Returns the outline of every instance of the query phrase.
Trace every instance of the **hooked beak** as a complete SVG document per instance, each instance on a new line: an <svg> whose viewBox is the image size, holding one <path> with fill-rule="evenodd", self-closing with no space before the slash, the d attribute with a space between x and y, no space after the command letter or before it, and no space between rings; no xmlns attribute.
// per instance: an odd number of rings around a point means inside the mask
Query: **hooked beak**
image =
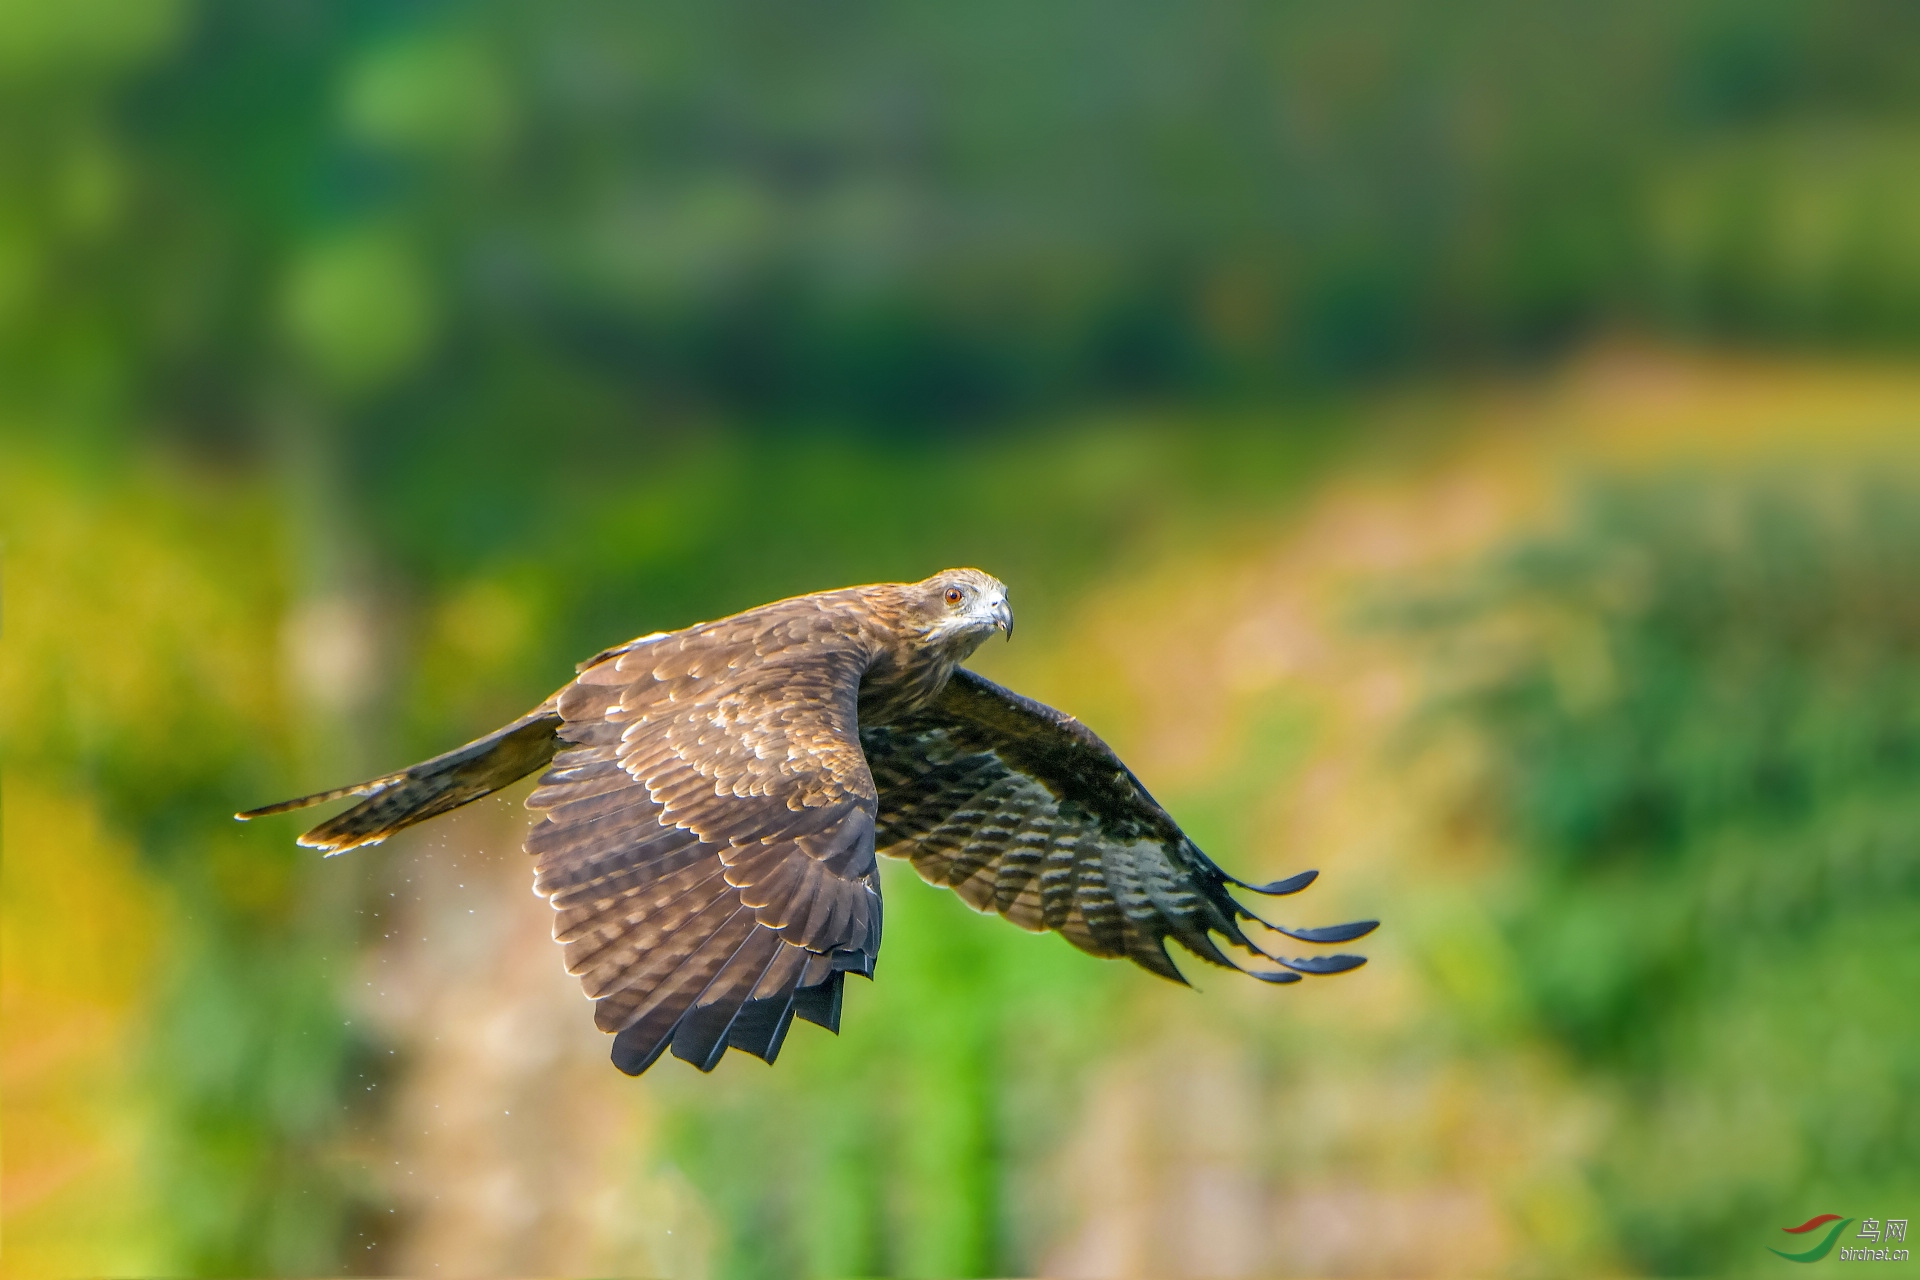
<svg viewBox="0 0 1920 1280"><path fill-rule="evenodd" d="M1004 630L1010 642L1013 632L1013 616L1009 605L1004 597L995 602L992 612L992 617L994 624Z"/></svg>

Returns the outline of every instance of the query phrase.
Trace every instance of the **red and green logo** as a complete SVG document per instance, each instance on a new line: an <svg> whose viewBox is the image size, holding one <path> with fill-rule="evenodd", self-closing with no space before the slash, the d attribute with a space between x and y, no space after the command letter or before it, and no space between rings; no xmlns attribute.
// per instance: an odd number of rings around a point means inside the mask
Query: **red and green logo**
<svg viewBox="0 0 1920 1280"><path fill-rule="evenodd" d="M1828 1256L1840 1235L1855 1219L1849 1218L1842 1219L1839 1215L1829 1213L1816 1216L1798 1226L1783 1228L1787 1234L1802 1235L1816 1231L1828 1224L1833 1224L1819 1242L1802 1252L1789 1252L1768 1246L1770 1251L1787 1260L1799 1263L1811 1263L1819 1261Z"/></svg>

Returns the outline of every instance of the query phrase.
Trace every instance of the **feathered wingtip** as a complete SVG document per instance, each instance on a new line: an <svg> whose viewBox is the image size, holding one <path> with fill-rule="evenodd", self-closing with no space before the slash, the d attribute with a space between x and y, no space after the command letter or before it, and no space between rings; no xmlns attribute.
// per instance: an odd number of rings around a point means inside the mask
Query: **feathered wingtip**
<svg viewBox="0 0 1920 1280"><path fill-rule="evenodd" d="M1231 884L1265 896L1287 896L1300 892L1309 886L1317 879L1319 873L1316 869L1301 872L1292 876L1264 884L1247 882L1222 871L1221 875Z"/></svg>
<svg viewBox="0 0 1920 1280"><path fill-rule="evenodd" d="M1366 964L1366 957L1342 953L1329 956L1289 958L1273 954L1249 943L1249 948L1261 956L1284 967L1277 971L1253 969L1235 965L1240 972L1265 982L1277 984L1288 984L1300 981L1302 975L1323 976L1347 972Z"/></svg>
<svg viewBox="0 0 1920 1280"><path fill-rule="evenodd" d="M1278 971L1257 970L1235 965L1249 976L1269 983L1286 984L1301 981L1301 975L1323 976L1351 971L1365 965L1366 957L1344 953L1327 956L1287 958L1268 951L1249 940L1243 939L1247 947L1258 955L1284 967ZM1292 928L1273 923L1236 903L1238 914L1243 918L1296 941L1319 945L1329 945L1349 942L1370 934L1378 927L1378 920L1366 920L1337 925L1306 928ZM1313 883L1319 875L1318 870L1308 870L1264 885L1247 882L1222 872L1223 877L1231 884L1265 896L1288 896L1299 892Z"/></svg>
<svg viewBox="0 0 1920 1280"><path fill-rule="evenodd" d="M1243 909L1244 918L1251 920L1272 931L1301 942L1319 945L1328 945L1352 941L1370 934L1378 927L1378 920L1366 920L1331 926L1295 929L1276 924Z"/></svg>

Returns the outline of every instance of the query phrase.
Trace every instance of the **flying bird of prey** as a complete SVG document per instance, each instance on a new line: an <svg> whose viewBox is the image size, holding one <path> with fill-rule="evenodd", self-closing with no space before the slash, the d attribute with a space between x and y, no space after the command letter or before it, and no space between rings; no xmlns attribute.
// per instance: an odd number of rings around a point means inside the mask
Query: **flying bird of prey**
<svg viewBox="0 0 1920 1280"><path fill-rule="evenodd" d="M1229 893L1229 885L1272 897L1305 889L1313 870L1261 886L1234 879L1204 855L1102 740L1078 721L958 666L994 631L1014 628L1004 585L977 569L950 569L917 583L867 585L800 596L605 650L580 666L576 678L528 714L469 744L394 774L239 814L246 820L354 795L364 799L298 838L330 855L378 841L546 768L526 805L539 814L525 841L569 971L580 978L620 1070L637 1076L667 1051L709 1072L730 1047L774 1062L795 1016L837 1031L846 972L872 976L881 945L882 903L876 853L906 858L925 879L1030 931L1053 930L1093 956L1124 957L1165 978L1185 982L1164 947L1170 938L1203 960L1279 984L1358 967L1358 955L1282 958L1258 948L1241 925L1251 921L1307 944L1343 943L1372 931L1375 921L1306 930L1267 924ZM1244 968L1223 944L1281 966Z"/></svg>

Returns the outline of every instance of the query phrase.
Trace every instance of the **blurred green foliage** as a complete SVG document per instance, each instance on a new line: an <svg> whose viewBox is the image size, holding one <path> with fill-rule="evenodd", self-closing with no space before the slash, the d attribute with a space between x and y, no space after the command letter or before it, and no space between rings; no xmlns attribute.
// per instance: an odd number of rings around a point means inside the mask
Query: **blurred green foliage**
<svg viewBox="0 0 1920 1280"><path fill-rule="evenodd" d="M236 808L235 795L283 786L299 721L280 692L276 634L286 599L279 514L261 488L162 468L82 476L13 447L0 486L9 527L5 745L10 804L51 792L67 815L58 826L9 830L8 902L35 951L59 958L75 922L19 897L24 876L68 874L86 917L156 916L165 946L129 947L116 921L101 949L110 960L60 960L37 994L84 1007L104 962L135 1000L128 1023L68 1022L69 1008L20 1007L8 1035L40 1072L76 1070L65 1058L106 1034L113 1063L140 1081L95 1081L88 1087L116 1107L138 1098L141 1114L110 1113L101 1123L135 1126L148 1180L137 1205L92 1207L72 1228L113 1237L127 1226L113 1215L150 1209L149 1237L107 1245L136 1270L162 1265L198 1274L297 1273L337 1264L349 1221L367 1208L366 1190L344 1179L335 1147L367 1109L354 1106L367 1081L369 1047L340 1011L339 984L355 944L355 868L320 868L293 848L246 840L228 823L210 820ZM68 833L98 823L139 850L135 888L101 882L100 869ZM29 1141L11 1148L10 1170L50 1155Z"/></svg>
<svg viewBox="0 0 1920 1280"><path fill-rule="evenodd" d="M1913 942L1920 881L1920 618L1911 586L1920 567L1920 509L1912 484L1895 478L1798 477L1736 483L1687 478L1600 489L1564 532L1505 551L1457 592L1410 610L1454 687L1434 710L1473 725L1490 758L1481 802L1522 851L1496 895L1528 1009L1526 1032L1551 1039L1603 1087L1619 1112L1599 1153L1595 1181L1625 1257L1645 1274L1723 1273L1754 1248L1755 1230L1783 1205L1909 1205L1920 1193L1913 1152L1920 1147L1920 955Z"/></svg>
<svg viewBox="0 0 1920 1280"><path fill-rule="evenodd" d="M85 794L138 857L182 936L141 975L158 1012L126 1035L153 1110L165 1267L201 1274L339 1269L389 1229L349 1150L378 1120L379 1054L340 1004L347 956L382 920L357 865L312 866L282 840L212 829L205 817L437 749L523 709L601 644L801 590L976 561L1019 583L1023 628L1152 538L1217 533L1288 502L1350 422L1327 396L1370 376L1531 358L1615 326L1689 337L1910 347L1920 330L1917 11L1890 0L1564 4L1086 4L643 6L347 0L76 0L0 5L0 390L10 594L9 782ZM1911 949L1847 944L1896 927L1913 884L1898 795L1908 715L1898 529L1832 542L1814 515L1728 517L1752 542L1722 548L1689 497L1608 505L1580 537L1516 563L1498 589L1572 621L1472 711L1504 755L1513 828L1533 854L1505 915L1533 983L1534 1027L1635 1099L1606 1184L1623 1238L1649 1268L1694 1266L1787 1192L1891 1175L1888 1152L1915 1146L1909 1050L1834 1023L1911 989ZM679 1097L673 1146L722 1218L730 1274L987 1273L1030 1260L1013 1152L1040 1146L1089 1027L1036 1009L1099 1020L1104 982L1070 955L945 909L900 881L883 984L853 993L859 1074L837 1079L801 1037L766 1092ZM289 615L345 598L393 620L378 711L300 706L274 665ZM725 1156L800 1108L827 1148L774 1155L754 1178L722 1178ZM1764 1056L1784 1082L1749 1095L1718 1088ZM1735 1186L1714 1152L1767 1141ZM1846 1111L1825 1084L1877 1081Z"/></svg>
<svg viewBox="0 0 1920 1280"><path fill-rule="evenodd" d="M751 1070L707 1080L681 1076L663 1083L673 1101L669 1146L723 1217L720 1275L993 1275L1031 1259L1056 1200L1018 1182L1015 1171L1037 1174L1070 1123L1072 1099L1093 1046L1110 1042L1118 1015L1115 972L1086 964L1050 939L1024 936L962 911L896 863L885 868L888 915L886 978L848 992L848 1016L838 1042L798 1033L783 1054L778 1074Z"/></svg>
<svg viewBox="0 0 1920 1280"><path fill-rule="evenodd" d="M325 402L353 441L353 468L417 487L432 473L397 467L385 448L402 427L431 463L456 448L527 461L527 418L603 464L642 470L662 428L723 411L776 421L853 421L880 430L1055 408L1089 395L1210 395L1549 349L1601 326L1910 343L1920 322L1920 247L1910 152L1920 110L1913 10L1886 0L1424 6L1393 0L1339 8L1218 1L1175 10L1149 4L789 7L743 0L688 10L591 4L97 0L87 5L11 6L0 30L6 148L0 212L0 312L9 395L74 411L66 427L118 437L154 425L224 450L292 394Z"/></svg>

